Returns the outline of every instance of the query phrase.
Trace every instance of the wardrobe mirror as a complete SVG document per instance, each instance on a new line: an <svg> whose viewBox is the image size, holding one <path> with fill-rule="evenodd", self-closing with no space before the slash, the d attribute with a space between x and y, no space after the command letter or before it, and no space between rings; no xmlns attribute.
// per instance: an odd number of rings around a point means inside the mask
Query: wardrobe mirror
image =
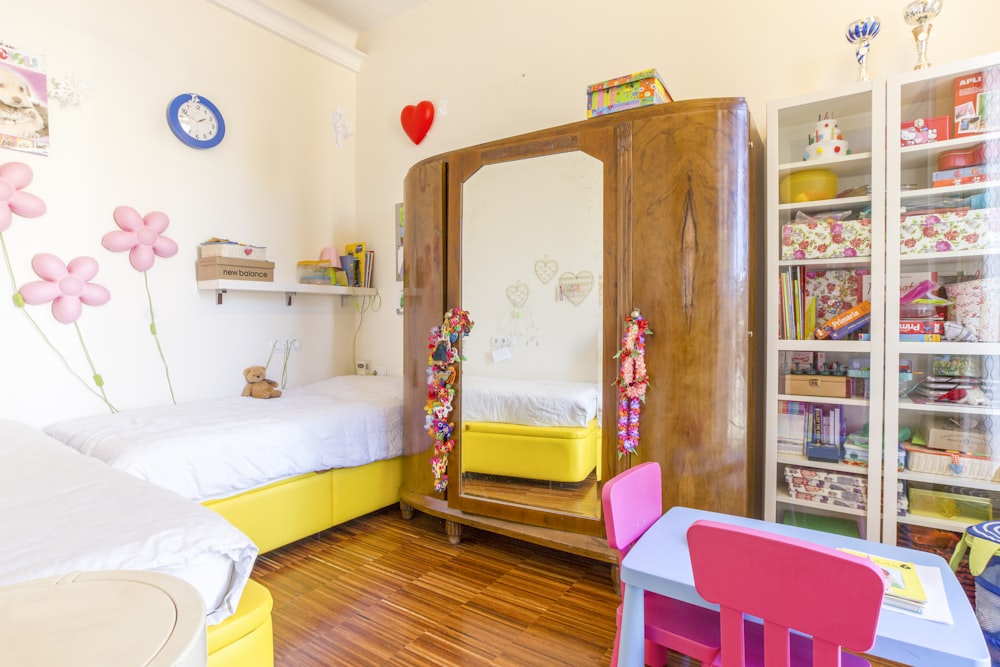
<svg viewBox="0 0 1000 667"><path fill-rule="evenodd" d="M475 172L462 186L461 249L461 303L476 325L464 341L459 388L461 395L461 496L591 518L600 517L603 230L603 166L601 161L579 150L488 164Z"/></svg>

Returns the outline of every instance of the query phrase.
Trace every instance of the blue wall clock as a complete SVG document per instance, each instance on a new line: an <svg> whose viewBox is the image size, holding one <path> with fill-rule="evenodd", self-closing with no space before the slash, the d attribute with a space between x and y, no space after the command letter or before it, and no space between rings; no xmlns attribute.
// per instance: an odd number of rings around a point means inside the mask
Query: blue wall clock
<svg viewBox="0 0 1000 667"><path fill-rule="evenodd" d="M171 102L167 111L168 125L176 137L185 144L196 149L207 149L218 145L225 136L225 123L221 112L213 103L206 98L193 93L186 93L176 96Z"/></svg>

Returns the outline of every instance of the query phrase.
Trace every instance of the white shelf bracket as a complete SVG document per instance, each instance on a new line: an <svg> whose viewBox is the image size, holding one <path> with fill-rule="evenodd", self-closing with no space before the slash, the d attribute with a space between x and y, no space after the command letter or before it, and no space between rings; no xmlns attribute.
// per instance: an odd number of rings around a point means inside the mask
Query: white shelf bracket
<svg viewBox="0 0 1000 667"><path fill-rule="evenodd" d="M223 301L223 295L228 291L225 289L216 289L215 292L216 293L217 305L222 305Z"/></svg>
<svg viewBox="0 0 1000 667"><path fill-rule="evenodd" d="M293 297L297 294L293 291L286 291L285 294L286 306L292 306Z"/></svg>

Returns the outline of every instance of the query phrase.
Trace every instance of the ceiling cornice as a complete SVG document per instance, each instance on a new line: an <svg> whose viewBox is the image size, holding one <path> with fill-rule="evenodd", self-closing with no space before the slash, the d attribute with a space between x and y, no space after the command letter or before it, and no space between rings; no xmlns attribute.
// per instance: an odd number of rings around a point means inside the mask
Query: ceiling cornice
<svg viewBox="0 0 1000 667"><path fill-rule="evenodd" d="M364 53L344 45L323 35L293 16L273 6L264 0L209 0L212 2L274 33L300 45L333 62L343 66L354 72L358 72L365 57Z"/></svg>

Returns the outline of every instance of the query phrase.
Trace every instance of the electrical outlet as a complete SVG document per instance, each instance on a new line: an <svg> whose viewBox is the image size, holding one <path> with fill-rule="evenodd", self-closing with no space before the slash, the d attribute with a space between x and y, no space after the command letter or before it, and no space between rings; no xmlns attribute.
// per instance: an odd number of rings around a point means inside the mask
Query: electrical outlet
<svg viewBox="0 0 1000 667"><path fill-rule="evenodd" d="M384 367L377 366L373 368L373 375L378 376L387 376L387 369Z"/></svg>
<svg viewBox="0 0 1000 667"><path fill-rule="evenodd" d="M371 375L372 366L370 361L358 361L356 365L356 375Z"/></svg>

